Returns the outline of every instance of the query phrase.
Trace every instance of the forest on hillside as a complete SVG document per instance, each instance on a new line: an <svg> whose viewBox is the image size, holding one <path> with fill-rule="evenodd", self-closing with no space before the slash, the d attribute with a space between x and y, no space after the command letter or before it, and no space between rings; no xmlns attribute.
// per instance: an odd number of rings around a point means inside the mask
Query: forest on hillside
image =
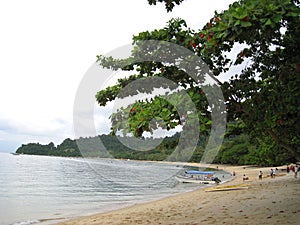
<svg viewBox="0 0 300 225"><path fill-rule="evenodd" d="M215 158L214 163L242 165L251 165L274 166L281 165L297 161L292 157L291 157L283 151L281 154L276 153L272 151L265 151L259 150L259 144L254 144L248 135L243 134L226 136L222 146ZM118 137L111 135L100 135L96 137L83 138L87 145L97 139L101 139L105 149L95 149L95 145L91 144L91 152L84 152L84 157L111 157L119 159L145 160L160 161L165 160L176 161L176 158L168 158L176 148L180 134L178 133L173 136L160 139L161 143L153 149L146 151L137 151L124 145L125 141L130 141L130 136L121 141L122 137ZM82 157L83 155L78 147L76 139L74 140L67 138L60 145L55 146L53 142L46 144L34 143L22 144L15 152L19 154L44 155L51 156L74 157ZM200 162L203 155L208 137L203 136L200 140L188 162ZM110 156L106 154L100 155L98 153L103 151L108 152ZM149 139L149 145L151 145L151 139Z"/></svg>

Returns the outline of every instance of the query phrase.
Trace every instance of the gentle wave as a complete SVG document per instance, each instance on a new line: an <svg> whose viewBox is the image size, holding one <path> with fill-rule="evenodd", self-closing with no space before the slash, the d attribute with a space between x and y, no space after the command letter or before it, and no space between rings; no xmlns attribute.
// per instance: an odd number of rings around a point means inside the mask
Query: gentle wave
<svg viewBox="0 0 300 225"><path fill-rule="evenodd" d="M42 222L39 220L28 220L30 221L18 222L12 224L15 225L28 225Z"/></svg>

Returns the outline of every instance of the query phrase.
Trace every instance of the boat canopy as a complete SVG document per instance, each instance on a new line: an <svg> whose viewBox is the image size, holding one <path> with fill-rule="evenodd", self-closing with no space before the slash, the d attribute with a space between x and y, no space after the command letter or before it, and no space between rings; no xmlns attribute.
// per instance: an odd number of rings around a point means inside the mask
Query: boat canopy
<svg viewBox="0 0 300 225"><path fill-rule="evenodd" d="M199 175L211 175L216 174L214 172L210 171L200 171L194 170L190 170L185 172L186 174Z"/></svg>

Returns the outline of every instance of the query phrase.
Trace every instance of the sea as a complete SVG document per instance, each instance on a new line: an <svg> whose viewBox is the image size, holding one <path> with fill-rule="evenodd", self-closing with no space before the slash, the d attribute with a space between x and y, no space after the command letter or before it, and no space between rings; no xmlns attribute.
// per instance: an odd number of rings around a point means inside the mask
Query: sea
<svg viewBox="0 0 300 225"><path fill-rule="evenodd" d="M0 153L0 225L10 225L51 224L76 217L109 211L136 204L151 201L173 195L198 189L205 187L198 184L182 184L177 182L175 178L176 174L181 173L188 168L175 164L126 160L91 158L74 158L43 156L23 155L15 155L7 153ZM217 176L228 180L231 176L223 171L217 171Z"/></svg>

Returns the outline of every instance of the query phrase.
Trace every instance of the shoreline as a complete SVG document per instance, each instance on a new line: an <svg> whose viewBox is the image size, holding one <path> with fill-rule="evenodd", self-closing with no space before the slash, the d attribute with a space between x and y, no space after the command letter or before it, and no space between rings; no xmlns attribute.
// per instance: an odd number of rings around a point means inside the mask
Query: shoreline
<svg viewBox="0 0 300 225"><path fill-rule="evenodd" d="M270 178L269 173L271 167L240 166L222 165L213 164L209 165L199 165L199 163L185 163L185 165L220 169L230 173L236 172L236 175L229 181L216 186L218 190L214 190L210 187L203 188L193 191L178 194L149 202L136 204L131 206L97 214L72 218L55 224L58 225L86 225L91 224L95 225L106 224L191 224L291 224L296 224L297 220L300 216L300 205L299 201L300 187L300 182L299 178L294 178L292 173L287 174L286 171L281 171L286 167L278 167L277 173L275 178ZM259 171L263 171L263 179L259 181L258 176ZM244 173L249 178L243 182ZM224 188L230 188L230 190L224 190Z"/></svg>

